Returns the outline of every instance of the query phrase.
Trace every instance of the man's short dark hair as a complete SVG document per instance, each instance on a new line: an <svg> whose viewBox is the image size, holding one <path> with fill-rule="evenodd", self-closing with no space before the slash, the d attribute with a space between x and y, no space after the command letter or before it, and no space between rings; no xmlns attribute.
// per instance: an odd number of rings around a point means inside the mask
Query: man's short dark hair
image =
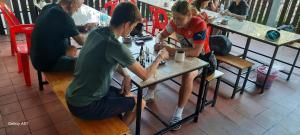
<svg viewBox="0 0 300 135"><path fill-rule="evenodd" d="M124 23L130 22L132 24L136 22L141 22L142 18L138 8L133 4L129 2L123 2L119 4L118 5L115 9L112 16L110 23L111 26L116 27L120 26Z"/></svg>

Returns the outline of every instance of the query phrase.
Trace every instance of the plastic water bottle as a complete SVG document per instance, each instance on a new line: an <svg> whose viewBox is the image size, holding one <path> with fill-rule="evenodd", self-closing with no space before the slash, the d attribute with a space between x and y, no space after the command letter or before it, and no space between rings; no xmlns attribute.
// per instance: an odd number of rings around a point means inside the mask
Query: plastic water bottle
<svg viewBox="0 0 300 135"><path fill-rule="evenodd" d="M223 12L224 10L224 4L221 4L220 7L220 12Z"/></svg>
<svg viewBox="0 0 300 135"><path fill-rule="evenodd" d="M108 26L109 20L109 18L107 14L105 14L101 13L99 18L100 24L99 22L100 26Z"/></svg>

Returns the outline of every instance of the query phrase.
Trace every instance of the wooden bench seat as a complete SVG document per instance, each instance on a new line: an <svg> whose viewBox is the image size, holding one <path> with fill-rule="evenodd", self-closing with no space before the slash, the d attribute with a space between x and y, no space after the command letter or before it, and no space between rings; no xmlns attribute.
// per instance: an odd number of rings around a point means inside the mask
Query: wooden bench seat
<svg viewBox="0 0 300 135"><path fill-rule="evenodd" d="M296 42L293 42L295 43L288 45L294 48L300 49L300 43Z"/></svg>
<svg viewBox="0 0 300 135"><path fill-rule="evenodd" d="M250 67L254 64L250 62L237 56L234 56L230 54L228 55L222 56L218 55L217 54L216 59L221 62L223 62L232 66L239 69L245 69Z"/></svg>
<svg viewBox="0 0 300 135"><path fill-rule="evenodd" d="M211 81L220 77L224 75L224 73L218 70L215 70L215 72L209 76L206 77L206 81Z"/></svg>
<svg viewBox="0 0 300 135"><path fill-rule="evenodd" d="M223 56L217 55L216 58L218 62L217 67L217 68L219 67L219 63L225 63L234 67L238 69L238 72L236 80L234 84L233 84L228 81L224 79L221 81L233 87L234 88L231 96L232 100L234 98L236 93L239 92L241 93L239 94L243 94L248 78L251 71L252 66L254 65L253 63L241 58L237 56L234 56L230 54L229 55ZM243 84L241 88L237 88L240 86L238 86L240 78L241 78L242 72L245 69L247 69L245 78Z"/></svg>
<svg viewBox="0 0 300 135"><path fill-rule="evenodd" d="M131 134L130 130L126 124L117 117L110 118L102 120L82 120L74 116L73 115L73 119L80 129L82 134L85 135L131 135ZM44 73L46 77L47 80L52 88L52 89L58 98L67 110L68 110L67 104L66 103L65 96L66 90L68 86L73 78L73 75L70 73Z"/></svg>

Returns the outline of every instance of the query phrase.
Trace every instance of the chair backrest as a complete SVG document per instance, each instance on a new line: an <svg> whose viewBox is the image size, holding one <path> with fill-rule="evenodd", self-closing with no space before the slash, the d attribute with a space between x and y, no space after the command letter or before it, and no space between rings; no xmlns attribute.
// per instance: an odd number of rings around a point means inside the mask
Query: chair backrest
<svg viewBox="0 0 300 135"><path fill-rule="evenodd" d="M112 16L113 12L115 8L119 2L118 0L111 0L113 1L109 1L105 3L104 8L106 9L110 8L109 15L110 16Z"/></svg>
<svg viewBox="0 0 300 135"><path fill-rule="evenodd" d="M20 23L19 21L11 10L5 3L1 2L0 3L0 9L2 12L6 21L7 21L9 27L11 27L15 25L19 25Z"/></svg>
<svg viewBox="0 0 300 135"><path fill-rule="evenodd" d="M164 9L158 8L151 6L149 6L150 13L152 14L152 20L154 24L155 25L161 27L163 28L161 29L165 28L168 23L168 17L167 13ZM160 15L164 16L163 17L163 20L160 20Z"/></svg>

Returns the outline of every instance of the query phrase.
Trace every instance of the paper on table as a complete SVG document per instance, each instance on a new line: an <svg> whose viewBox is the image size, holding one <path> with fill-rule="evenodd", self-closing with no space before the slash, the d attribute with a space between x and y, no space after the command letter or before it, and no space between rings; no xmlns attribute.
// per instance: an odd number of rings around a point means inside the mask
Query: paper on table
<svg viewBox="0 0 300 135"><path fill-rule="evenodd" d="M74 20L76 25L84 25L88 23L98 23L99 21L100 12L88 6L83 4L77 12L76 11L72 17Z"/></svg>

